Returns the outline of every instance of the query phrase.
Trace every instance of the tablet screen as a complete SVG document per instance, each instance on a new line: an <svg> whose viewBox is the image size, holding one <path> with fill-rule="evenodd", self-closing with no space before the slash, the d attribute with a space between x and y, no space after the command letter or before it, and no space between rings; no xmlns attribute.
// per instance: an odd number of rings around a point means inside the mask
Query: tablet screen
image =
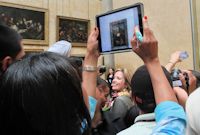
<svg viewBox="0 0 200 135"><path fill-rule="evenodd" d="M133 36L133 30L136 25L138 25L139 26L141 31L142 31L142 13L141 8L142 10L141 4L137 4L137 5L130 6L122 9L115 10L111 12L104 14L100 15L96 17L97 21L97 27L99 28L100 34L99 41L99 45L100 53L112 53L119 52L130 51L131 47L130 41Z"/></svg>

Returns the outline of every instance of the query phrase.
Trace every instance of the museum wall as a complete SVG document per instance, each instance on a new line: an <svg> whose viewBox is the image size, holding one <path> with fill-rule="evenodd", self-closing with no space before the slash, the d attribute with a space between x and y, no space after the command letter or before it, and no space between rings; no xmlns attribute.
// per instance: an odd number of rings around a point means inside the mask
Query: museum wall
<svg viewBox="0 0 200 135"><path fill-rule="evenodd" d="M197 66L200 70L200 60L199 62L200 58L200 0L195 0L196 2L196 6L195 4L196 8L196 18L195 18L197 22L195 23L197 23L196 27L197 31L196 35L197 34L198 45L196 49L198 49L197 52L196 56L197 54L196 58L197 56L197 63L198 65Z"/></svg>
<svg viewBox="0 0 200 135"><path fill-rule="evenodd" d="M144 9L145 15L147 15L149 20L149 24L159 42L159 55L161 60L161 64L165 65L168 61L171 53L177 50L186 50L189 54L189 58L185 60L176 66L183 68L193 69L193 56L192 39L191 26L189 4L189 0L126 0L113 0L113 9L114 9L140 2L144 3ZM102 9L101 0L0 0L0 1L23 5L32 7L37 8L48 9L48 42L51 46L56 40L56 28L57 30L56 17L58 16L71 17L90 20L90 29L95 25L95 16L103 11ZM132 52L114 54L114 61L116 68L121 67L125 67L132 72L139 66L143 64L141 60ZM86 49L85 47L72 47L72 55L80 56L84 56ZM35 45L26 45L23 47L27 50L46 50L49 46ZM101 56L100 64L104 62Z"/></svg>
<svg viewBox="0 0 200 135"><path fill-rule="evenodd" d="M56 42L56 32L57 26L56 22L57 16L70 17L83 19L90 20L90 28L92 28L95 24L95 15L100 13L101 9L100 1L98 0L84 0L84 2L81 0L0 0L0 2L4 2L21 5L24 5L24 7L29 6L33 7L33 9L47 9L48 11L48 42L46 46L42 45L33 45L35 44L29 45L24 45L25 50L30 51L37 51L46 50L48 47L48 45L51 45ZM73 47L72 51L72 55L83 56L84 56L86 49L85 47Z"/></svg>
<svg viewBox="0 0 200 135"><path fill-rule="evenodd" d="M154 33L155 37L158 39L159 47L159 55L161 60L161 64L165 65L168 61L171 53L177 50L186 50L189 54L189 58L185 60L181 63L176 65L178 67L190 69L193 69L193 55L192 42L191 23L190 18L189 1L187 0L130 0L126 1L122 0L113 0L113 9L118 8L124 6L130 5L136 2L140 2L144 3L144 13L148 16L149 24ZM139 66L144 63L133 53L129 53L115 54L115 65L118 67L122 67L120 66L127 67L132 71L133 71Z"/></svg>

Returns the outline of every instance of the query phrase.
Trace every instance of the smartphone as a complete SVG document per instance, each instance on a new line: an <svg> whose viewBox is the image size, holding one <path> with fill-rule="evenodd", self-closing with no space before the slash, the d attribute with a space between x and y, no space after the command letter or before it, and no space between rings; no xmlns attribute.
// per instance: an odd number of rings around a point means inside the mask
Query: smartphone
<svg viewBox="0 0 200 135"><path fill-rule="evenodd" d="M189 55L186 51L182 51L179 56L180 59L183 60L188 58L189 56Z"/></svg>
<svg viewBox="0 0 200 135"><path fill-rule="evenodd" d="M128 51L131 51L132 47L130 41L133 36L133 31L135 26L138 26L142 34L143 32L142 20L144 11L142 3L136 3L136 4L118 9L102 14L96 16L96 20L97 26L99 29L99 52L102 54L116 53Z"/></svg>

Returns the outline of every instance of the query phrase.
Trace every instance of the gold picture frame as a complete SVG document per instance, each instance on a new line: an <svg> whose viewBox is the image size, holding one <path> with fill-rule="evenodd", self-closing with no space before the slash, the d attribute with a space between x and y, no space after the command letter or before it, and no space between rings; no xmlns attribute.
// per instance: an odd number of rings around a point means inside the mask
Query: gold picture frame
<svg viewBox="0 0 200 135"><path fill-rule="evenodd" d="M44 52L44 49L24 49L26 54L33 53L37 53Z"/></svg>
<svg viewBox="0 0 200 135"><path fill-rule="evenodd" d="M90 21L85 19L73 18L69 17L57 16L57 27L56 31L57 35L57 41L61 40L65 40L71 42L72 44L72 46L85 47L86 47L87 39L89 34L90 28Z"/></svg>
<svg viewBox="0 0 200 135"><path fill-rule="evenodd" d="M39 8L22 5L8 3L6 2L0 2L0 23L7 25L15 30L22 35L23 39L23 43L27 45L48 45L48 10L46 9Z"/></svg>

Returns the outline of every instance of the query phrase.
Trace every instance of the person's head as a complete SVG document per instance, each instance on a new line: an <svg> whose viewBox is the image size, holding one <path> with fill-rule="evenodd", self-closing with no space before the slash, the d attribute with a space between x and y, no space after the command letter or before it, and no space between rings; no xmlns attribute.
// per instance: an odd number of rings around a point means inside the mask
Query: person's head
<svg viewBox="0 0 200 135"><path fill-rule="evenodd" d="M96 99L101 102L101 106L103 107L104 106L106 101L107 101L107 98L109 95L110 90L109 87L108 83L106 81L99 77L97 77L97 84L96 95Z"/></svg>
<svg viewBox="0 0 200 135"><path fill-rule="evenodd" d="M173 71L172 69L172 74L178 74L177 75L178 80L182 81L180 82L180 86L178 86L182 88L189 94L191 94L194 90L200 86L200 73L198 71L192 70L186 70L174 69ZM178 72L176 73L176 70L178 70ZM174 78L174 76L171 77Z"/></svg>
<svg viewBox="0 0 200 135"><path fill-rule="evenodd" d="M83 58L74 56L70 56L69 59L71 64L76 68L81 79L82 81L82 70L83 62Z"/></svg>
<svg viewBox="0 0 200 135"><path fill-rule="evenodd" d="M69 57L70 55L71 50L72 46L71 48L71 43L67 41L63 40L59 41L55 43L51 46L49 47L48 51L51 52L57 53L61 55L63 55Z"/></svg>
<svg viewBox="0 0 200 135"><path fill-rule="evenodd" d="M0 24L0 74L5 71L12 62L16 60L21 59L24 55L25 54L22 46L22 38L16 31L12 29L7 26Z"/></svg>
<svg viewBox="0 0 200 135"><path fill-rule="evenodd" d="M145 65L139 67L135 72L132 77L131 82L132 97L134 100L134 101L144 114L145 113L150 113L154 112L154 110L156 106L155 98L154 95L153 88L150 76L148 71ZM172 86L172 82L170 74L163 66L162 68L163 70L171 86ZM156 75L156 72L155 73Z"/></svg>
<svg viewBox="0 0 200 135"><path fill-rule="evenodd" d="M7 134L34 135L38 134L53 135L59 135L68 134L81 135L82 125L86 126L84 134L88 134L91 121L90 116L84 101L82 93L80 80L76 69L71 65L70 61L63 56L54 53L48 52L43 52L45 53L32 54L24 58L20 61L13 63L2 76L2 82L0 90L0 134L6 133Z"/></svg>
<svg viewBox="0 0 200 135"><path fill-rule="evenodd" d="M109 68L109 74L114 74L114 68Z"/></svg>
<svg viewBox="0 0 200 135"><path fill-rule="evenodd" d="M200 87L200 72L193 70L191 70L192 74L196 77L196 88Z"/></svg>
<svg viewBox="0 0 200 135"><path fill-rule="evenodd" d="M140 110L138 106L137 105L133 105L127 112L124 118L124 121L127 127L127 128L134 124L136 117L140 114Z"/></svg>
<svg viewBox="0 0 200 135"><path fill-rule="evenodd" d="M106 66L102 65L99 65L98 68L98 76L99 76L103 75L106 71Z"/></svg>
<svg viewBox="0 0 200 135"><path fill-rule="evenodd" d="M117 69L115 72L113 81L112 82L111 87L112 85L112 90L118 92L123 91L125 89L130 90L130 86L129 75L128 71L125 69Z"/></svg>

